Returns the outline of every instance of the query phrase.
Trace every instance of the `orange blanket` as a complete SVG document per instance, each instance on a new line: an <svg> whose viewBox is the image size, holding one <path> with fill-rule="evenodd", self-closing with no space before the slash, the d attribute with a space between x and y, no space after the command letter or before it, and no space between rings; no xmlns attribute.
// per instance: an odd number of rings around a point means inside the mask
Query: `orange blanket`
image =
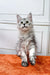
<svg viewBox="0 0 50 75"><path fill-rule="evenodd" d="M14 55L0 54L0 75L50 75L50 56L37 56L36 63L33 67L29 62L29 66L27 67L22 67L21 64L21 60L18 56Z"/></svg>

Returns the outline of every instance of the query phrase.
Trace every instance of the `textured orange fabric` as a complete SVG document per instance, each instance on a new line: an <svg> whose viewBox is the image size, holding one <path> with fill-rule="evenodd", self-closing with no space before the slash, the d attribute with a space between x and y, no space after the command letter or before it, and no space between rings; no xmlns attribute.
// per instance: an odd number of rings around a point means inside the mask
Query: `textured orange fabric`
<svg viewBox="0 0 50 75"><path fill-rule="evenodd" d="M0 75L50 75L50 56L37 56L36 63L33 67L29 62L29 66L27 67L22 67L21 64L21 60L18 56L14 55L0 54Z"/></svg>

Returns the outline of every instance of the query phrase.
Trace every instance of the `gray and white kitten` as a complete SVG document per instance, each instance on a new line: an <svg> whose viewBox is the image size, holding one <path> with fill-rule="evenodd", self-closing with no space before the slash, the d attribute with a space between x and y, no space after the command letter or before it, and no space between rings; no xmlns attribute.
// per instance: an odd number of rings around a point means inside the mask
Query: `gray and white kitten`
<svg viewBox="0 0 50 75"><path fill-rule="evenodd" d="M28 59L27 55L29 55L29 60L32 65L36 64L35 63L35 54L36 50L35 52L36 44L33 28L32 18L32 14L30 12L27 17L28 18L23 18L18 15L17 16L17 27L19 31L19 39L17 43L17 49L16 47L17 55L21 57L22 61L22 66L28 66L28 60L27 57Z"/></svg>

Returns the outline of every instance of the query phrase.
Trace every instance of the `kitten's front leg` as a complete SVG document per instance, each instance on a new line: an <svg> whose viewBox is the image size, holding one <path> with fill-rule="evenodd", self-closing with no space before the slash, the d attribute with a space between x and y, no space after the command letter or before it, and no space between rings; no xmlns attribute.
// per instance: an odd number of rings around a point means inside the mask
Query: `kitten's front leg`
<svg viewBox="0 0 50 75"><path fill-rule="evenodd" d="M31 64L34 65L35 65L35 46L29 50L29 59Z"/></svg>
<svg viewBox="0 0 50 75"><path fill-rule="evenodd" d="M23 50L21 54L22 62L22 66L26 67L27 66L28 66L27 56L25 52Z"/></svg>

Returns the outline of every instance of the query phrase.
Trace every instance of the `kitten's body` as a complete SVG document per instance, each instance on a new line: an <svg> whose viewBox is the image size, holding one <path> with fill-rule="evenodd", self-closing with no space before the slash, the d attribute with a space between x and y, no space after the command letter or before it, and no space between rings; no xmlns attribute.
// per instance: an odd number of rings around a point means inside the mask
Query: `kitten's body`
<svg viewBox="0 0 50 75"><path fill-rule="evenodd" d="M30 17L26 19L26 18L25 19L21 19L21 17L18 16L18 20L19 22L18 22L18 26L17 26L19 30L19 39L17 44L17 55L21 56L22 59L22 66L27 66L28 65L27 55L29 53L29 59L30 59L30 61L33 66L35 64L35 47L36 47L36 41L35 40L34 32L33 32L33 24L32 24L32 21L31 21L32 19ZM29 21L29 23L25 23L26 21ZM30 13L29 16L31 16L32 17L32 15ZM20 24L22 20L23 24ZM20 19L20 20L19 20ZM29 19L30 19L30 20ZM24 25L25 24L25 25ZM23 25L24 25L24 26Z"/></svg>

